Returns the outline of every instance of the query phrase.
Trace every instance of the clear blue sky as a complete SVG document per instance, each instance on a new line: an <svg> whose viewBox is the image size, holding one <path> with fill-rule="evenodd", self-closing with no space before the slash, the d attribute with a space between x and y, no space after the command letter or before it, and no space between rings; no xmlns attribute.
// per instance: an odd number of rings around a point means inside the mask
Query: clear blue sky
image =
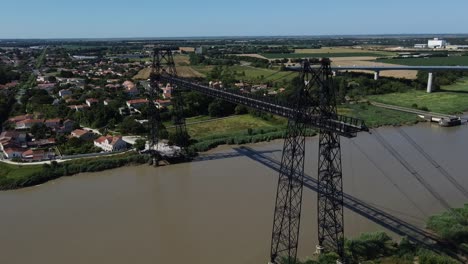
<svg viewBox="0 0 468 264"><path fill-rule="evenodd" d="M385 1L375 0L321 0L290 0L286 1L262 0L112 0L0 0L0 38L79 38L144 37L209 36L296 35L374 34L427 33L468 33L468 0L389 0Z"/></svg>

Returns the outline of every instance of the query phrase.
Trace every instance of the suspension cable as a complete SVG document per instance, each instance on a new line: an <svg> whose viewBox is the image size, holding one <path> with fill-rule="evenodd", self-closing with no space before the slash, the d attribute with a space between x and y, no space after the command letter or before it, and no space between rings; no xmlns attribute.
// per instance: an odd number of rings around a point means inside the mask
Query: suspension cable
<svg viewBox="0 0 468 264"><path fill-rule="evenodd" d="M450 182L468 199L468 192L457 180L438 163L418 144L402 129L401 128L397 128L398 132L419 152Z"/></svg>
<svg viewBox="0 0 468 264"><path fill-rule="evenodd" d="M374 130L375 137L384 148L389 151L392 156L399 161L402 166L415 177L417 181L421 183L430 194L439 201L440 204L448 210L451 210L451 208L447 201L426 181L392 146L383 138L377 130Z"/></svg>
<svg viewBox="0 0 468 264"><path fill-rule="evenodd" d="M424 212L398 184L394 181L393 181L392 177L383 170L372 157L361 148L354 140L350 139L351 143L357 148L359 152L363 154L370 163L388 180L405 198L420 212L423 216L428 217Z"/></svg>

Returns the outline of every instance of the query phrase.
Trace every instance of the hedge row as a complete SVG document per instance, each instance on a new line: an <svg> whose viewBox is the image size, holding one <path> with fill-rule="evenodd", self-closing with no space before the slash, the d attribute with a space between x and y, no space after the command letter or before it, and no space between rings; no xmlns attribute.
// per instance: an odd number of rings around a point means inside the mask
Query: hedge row
<svg viewBox="0 0 468 264"><path fill-rule="evenodd" d="M191 152L202 152L207 151L220 145L239 145L251 143L266 142L277 139L284 138L286 130L284 130L273 128L274 129L263 130L259 130L251 131L244 133L239 133L227 134L209 137L201 139L196 143L193 144L189 147ZM316 132L313 130L306 130L306 136L315 136Z"/></svg>
<svg viewBox="0 0 468 264"><path fill-rule="evenodd" d="M69 176L80 173L89 172L96 172L121 167L130 164L143 164L148 162L149 157L147 156L136 154L133 154L122 157L111 157L95 159L84 159L62 163L52 162L52 164L44 164L41 170L32 174L28 177L14 178L4 178L0 180L0 190L16 189L26 187L37 185L64 176Z"/></svg>

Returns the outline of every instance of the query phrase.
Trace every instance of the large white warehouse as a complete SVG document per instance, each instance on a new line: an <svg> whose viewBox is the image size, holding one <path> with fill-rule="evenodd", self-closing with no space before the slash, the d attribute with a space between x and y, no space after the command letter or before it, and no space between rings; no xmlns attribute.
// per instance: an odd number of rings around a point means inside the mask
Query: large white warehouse
<svg viewBox="0 0 468 264"><path fill-rule="evenodd" d="M441 40L437 38L432 39L434 40L429 40L428 43L428 48L436 49L439 48L446 48L447 44L446 40Z"/></svg>

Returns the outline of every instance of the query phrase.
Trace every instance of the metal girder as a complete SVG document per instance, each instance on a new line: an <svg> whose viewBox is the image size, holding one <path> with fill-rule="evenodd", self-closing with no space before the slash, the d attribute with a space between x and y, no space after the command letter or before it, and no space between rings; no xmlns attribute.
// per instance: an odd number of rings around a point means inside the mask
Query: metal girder
<svg viewBox="0 0 468 264"><path fill-rule="evenodd" d="M221 99L229 102L246 106L261 111L288 118L289 119L297 118L298 122L306 123L310 126L316 128L334 132L346 137L351 138L356 136L357 132L367 131L367 128L362 120L341 115L335 115L331 118L328 117L324 118L317 112L305 111L296 109L292 103L285 103L268 97L243 93L237 90L229 89L215 89L202 84L197 83L177 77L164 75L161 80L173 83L180 89L194 90L209 96Z"/></svg>

